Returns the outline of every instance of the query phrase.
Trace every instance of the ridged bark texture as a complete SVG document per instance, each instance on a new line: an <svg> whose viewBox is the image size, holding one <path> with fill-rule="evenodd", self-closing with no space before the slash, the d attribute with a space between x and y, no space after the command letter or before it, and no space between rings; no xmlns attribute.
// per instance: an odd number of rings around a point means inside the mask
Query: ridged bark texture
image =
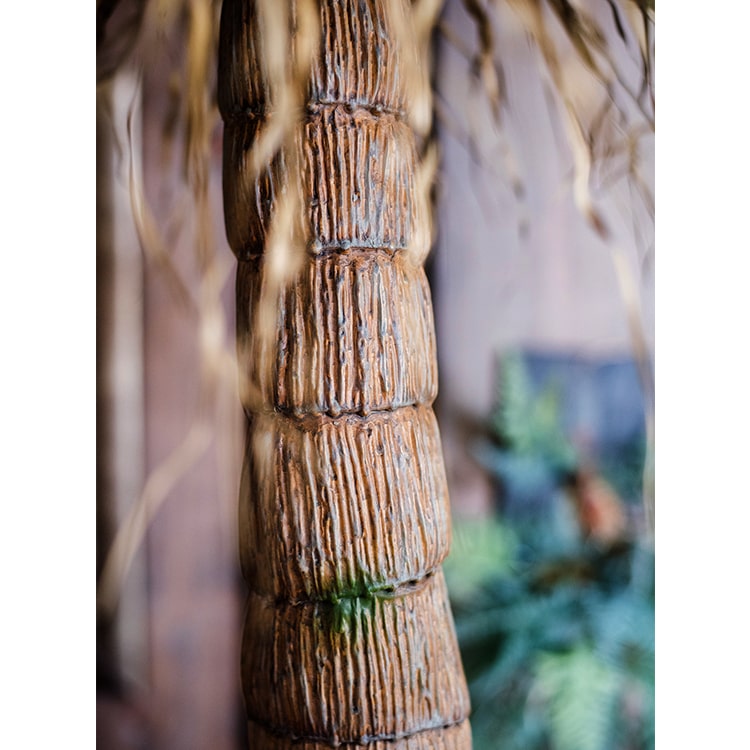
<svg viewBox="0 0 750 750"><path fill-rule="evenodd" d="M374 750L466 750L471 746L468 697L441 567L451 542L448 498L438 428L431 406L438 388L431 298L422 266L427 247L426 216L416 188L416 137L405 119L398 55L387 0L320 0L321 45L311 71L305 115L293 137L260 173L254 173L248 154L274 103L262 63L263 45L253 0L223 1L218 102L225 122L224 161L225 218L229 242L238 258L237 291L238 355L247 394L248 436L240 499L241 562L250 590L242 653L242 674L251 748L319 750L344 744ZM278 293L275 332L270 346L255 312L267 283L264 249L279 197L288 187L288 164L300 165L296 178L304 200L292 231L306 245L306 260Z"/></svg>

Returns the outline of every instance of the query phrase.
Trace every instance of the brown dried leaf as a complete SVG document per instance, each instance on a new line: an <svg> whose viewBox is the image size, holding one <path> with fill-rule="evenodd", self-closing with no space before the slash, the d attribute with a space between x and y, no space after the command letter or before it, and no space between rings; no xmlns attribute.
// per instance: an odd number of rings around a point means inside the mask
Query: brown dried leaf
<svg viewBox="0 0 750 750"><path fill-rule="evenodd" d="M132 107L127 120L127 131L129 163L128 174L128 183L132 214L139 242L146 258L164 275L167 284L179 304L194 311L194 302L187 287L172 260L164 242L160 231L146 200L142 184L135 163L134 149L132 139L132 120L133 112Z"/></svg>
<svg viewBox="0 0 750 750"><path fill-rule="evenodd" d="M473 59L474 70L482 82L494 116L496 120L500 121L501 93L500 78L494 63L495 46L491 20L487 12L479 0L463 0L464 8L475 23L479 44L479 49Z"/></svg>

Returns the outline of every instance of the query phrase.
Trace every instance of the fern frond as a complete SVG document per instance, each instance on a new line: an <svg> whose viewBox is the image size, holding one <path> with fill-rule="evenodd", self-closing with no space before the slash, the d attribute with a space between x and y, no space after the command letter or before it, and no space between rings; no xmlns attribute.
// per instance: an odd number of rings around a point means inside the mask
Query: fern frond
<svg viewBox="0 0 750 750"><path fill-rule="evenodd" d="M588 646L582 645L567 654L543 653L537 658L534 671L537 688L546 701L556 750L610 750L611 724L615 715L614 707L622 690L624 682L621 674L604 661Z"/></svg>

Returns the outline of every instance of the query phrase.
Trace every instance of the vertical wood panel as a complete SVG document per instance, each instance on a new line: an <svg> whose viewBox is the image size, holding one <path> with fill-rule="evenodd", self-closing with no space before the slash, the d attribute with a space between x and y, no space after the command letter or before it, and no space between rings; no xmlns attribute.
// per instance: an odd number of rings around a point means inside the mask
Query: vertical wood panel
<svg viewBox="0 0 750 750"><path fill-rule="evenodd" d="M151 674L150 711L153 728L153 748L159 750L233 750L243 743L240 716L241 702L238 673L241 621L236 534L236 501L240 469L240 407L236 407L234 422L218 424L223 434L219 443L215 433L205 452L171 490L148 533ZM179 304L163 276L150 265L145 278L146 471L153 473L184 439L198 410L201 363L197 315ZM184 47L180 39L170 42L144 74L143 160L146 195L162 235L169 236L168 227L178 227L168 244L193 299L200 299L200 275L196 258L196 228L191 211L175 212L187 195L180 163L183 145L180 138L165 150L163 131L169 103L165 96L171 60L178 59ZM219 253L228 255L221 216L220 132L215 133L209 191L218 201L212 200L213 224L211 232ZM228 328L233 327L232 279L227 274L224 297ZM237 391L219 394L223 404L238 404Z"/></svg>

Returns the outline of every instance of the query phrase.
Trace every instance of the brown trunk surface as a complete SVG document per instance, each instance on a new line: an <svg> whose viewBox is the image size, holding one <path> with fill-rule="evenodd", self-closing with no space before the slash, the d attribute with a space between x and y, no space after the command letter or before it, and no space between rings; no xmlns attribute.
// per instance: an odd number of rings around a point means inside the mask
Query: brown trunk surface
<svg viewBox="0 0 750 750"><path fill-rule="evenodd" d="M402 81L388 0L320 0L321 46L311 70L305 115L291 142L256 176L247 155L271 108L254 1L224 0L221 35L219 101L225 123L224 180L226 232L239 261L237 281L238 348L242 375L247 382L248 445L240 499L240 537L243 572L251 589L244 634L242 672L251 748L314 750L346 743L378 750L464 750L471 745L468 698L441 566L450 544L449 506L438 429L431 406L438 390L431 296L421 264L429 247L415 247L415 238L429 238L416 184L417 140L405 117ZM307 259L278 295L276 330L270 353L255 311L267 280L264 247L279 196L288 188L288 164L297 163L303 201L295 230L306 241Z"/></svg>

